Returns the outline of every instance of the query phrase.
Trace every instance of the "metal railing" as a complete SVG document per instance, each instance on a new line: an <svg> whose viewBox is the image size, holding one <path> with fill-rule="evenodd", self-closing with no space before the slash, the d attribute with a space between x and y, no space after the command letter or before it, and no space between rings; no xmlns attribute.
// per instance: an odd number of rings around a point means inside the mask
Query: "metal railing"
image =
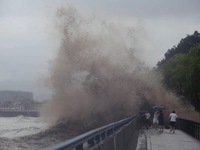
<svg viewBox="0 0 200 150"><path fill-rule="evenodd" d="M180 118L178 118L176 126L178 130L179 129L185 132L199 140L200 140L200 123L193 121Z"/></svg>
<svg viewBox="0 0 200 150"><path fill-rule="evenodd" d="M85 150L83 149L92 150L132 150L136 148L137 144L137 140L139 132L140 126L140 122L138 117L137 116L133 116L119 121L99 128L78 136L67 141L51 147L44 149L45 150Z"/></svg>

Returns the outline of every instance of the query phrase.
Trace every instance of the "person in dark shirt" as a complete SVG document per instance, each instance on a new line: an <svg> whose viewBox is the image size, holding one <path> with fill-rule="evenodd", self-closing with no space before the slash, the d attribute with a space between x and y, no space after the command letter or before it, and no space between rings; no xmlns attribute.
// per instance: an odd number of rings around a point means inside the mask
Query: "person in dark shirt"
<svg viewBox="0 0 200 150"><path fill-rule="evenodd" d="M147 110L145 113L145 117L146 121L145 119L145 125L148 130L151 125L150 118L151 116L149 112Z"/></svg>
<svg viewBox="0 0 200 150"><path fill-rule="evenodd" d="M139 116L141 123L142 127L145 127L146 126L145 121L146 120L145 111L142 109L140 109Z"/></svg>
<svg viewBox="0 0 200 150"><path fill-rule="evenodd" d="M159 127L161 130L162 133L164 130L164 116L162 110L159 110L159 114L158 119L159 123Z"/></svg>

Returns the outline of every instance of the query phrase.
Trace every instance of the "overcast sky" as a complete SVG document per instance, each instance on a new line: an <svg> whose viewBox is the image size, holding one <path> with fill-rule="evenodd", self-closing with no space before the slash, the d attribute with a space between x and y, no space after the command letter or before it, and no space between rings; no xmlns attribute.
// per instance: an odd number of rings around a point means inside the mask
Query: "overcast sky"
<svg viewBox="0 0 200 150"><path fill-rule="evenodd" d="M195 30L200 31L200 0L133 0L64 0L0 0L0 90L16 90L29 91L34 93L34 99L41 100L49 98L51 94L40 84L41 78L45 77L48 73L49 66L48 61L54 58L58 44L52 31L51 32L50 22L52 22L52 16L56 8L61 6L64 2L73 6L83 14L91 15L94 14L103 18L110 19L122 18L125 20L139 24L144 31L145 41L144 49L141 51L140 56L146 64L152 67L156 65L158 61L164 58L164 53L175 45L188 34L193 34Z"/></svg>

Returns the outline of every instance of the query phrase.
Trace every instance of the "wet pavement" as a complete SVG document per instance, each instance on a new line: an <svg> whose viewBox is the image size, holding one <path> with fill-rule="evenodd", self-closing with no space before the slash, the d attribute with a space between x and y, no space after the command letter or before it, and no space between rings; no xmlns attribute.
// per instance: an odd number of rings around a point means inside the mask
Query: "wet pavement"
<svg viewBox="0 0 200 150"><path fill-rule="evenodd" d="M176 130L175 134L171 132L170 131L169 129L165 129L164 132L160 132L159 130L151 129L149 130L141 130L140 133L138 140L138 145L136 150L200 150L200 141L183 132L184 131Z"/></svg>

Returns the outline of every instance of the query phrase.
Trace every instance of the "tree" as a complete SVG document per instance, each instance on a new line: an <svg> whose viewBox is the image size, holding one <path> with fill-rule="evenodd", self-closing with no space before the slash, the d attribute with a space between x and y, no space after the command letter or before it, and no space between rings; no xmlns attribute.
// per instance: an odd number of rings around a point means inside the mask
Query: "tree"
<svg viewBox="0 0 200 150"><path fill-rule="evenodd" d="M172 57L167 59L159 68L162 73L164 77L164 78L163 82L166 87L179 95L181 95L188 99L194 106L199 112L200 110L200 44L199 44L194 47L189 49L187 54L180 53L175 55Z"/></svg>
<svg viewBox="0 0 200 150"><path fill-rule="evenodd" d="M199 31L196 31L192 34L194 35L188 35L183 39L181 39L181 40L177 46L174 46L165 53L165 58L163 60L159 61L157 65L158 67L165 63L165 61L166 61L172 57L177 54L187 54L189 52L190 48L194 47L195 46L199 43L200 43L200 33L197 32Z"/></svg>

